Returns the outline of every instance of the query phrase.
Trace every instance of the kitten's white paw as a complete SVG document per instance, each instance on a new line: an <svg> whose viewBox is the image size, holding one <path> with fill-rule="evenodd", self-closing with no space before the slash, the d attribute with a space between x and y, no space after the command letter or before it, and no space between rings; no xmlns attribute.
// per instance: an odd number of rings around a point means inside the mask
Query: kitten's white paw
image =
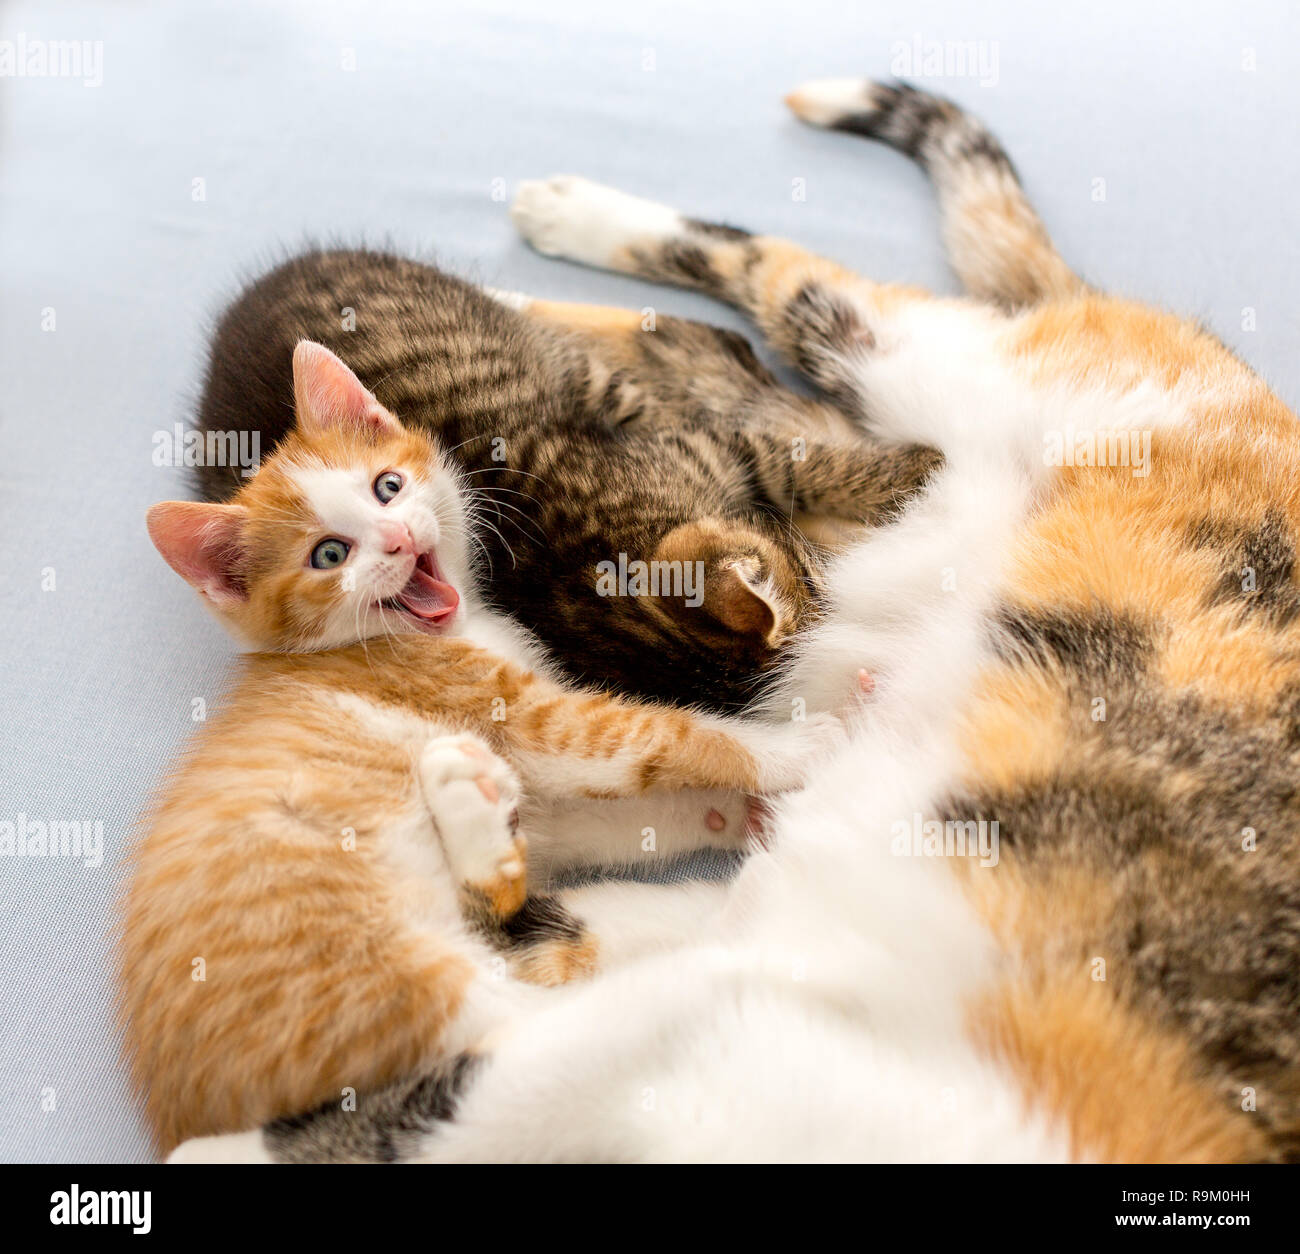
<svg viewBox="0 0 1300 1254"><path fill-rule="evenodd" d="M512 769L480 738L469 733L435 738L422 751L420 773L426 803L456 877L484 897L496 914L507 917L519 909L526 895L526 841L518 830L519 783Z"/></svg>
<svg viewBox="0 0 1300 1254"><path fill-rule="evenodd" d="M824 127L834 126L847 116L872 112L876 107L873 91L873 80L861 78L814 79L801 85L785 97L786 104L800 119L813 125Z"/></svg>
<svg viewBox="0 0 1300 1254"><path fill-rule="evenodd" d="M267 1151L261 1128L249 1132L193 1138L184 1142L171 1152L165 1161L169 1164L234 1163L271 1163L275 1161Z"/></svg>
<svg viewBox="0 0 1300 1254"><path fill-rule="evenodd" d="M737 737L755 755L759 764L759 791L766 793L783 792L802 786L812 766L829 755L844 739L844 726L840 719L830 713L817 713L788 723L768 726L760 724L750 725Z"/></svg>
<svg viewBox="0 0 1300 1254"><path fill-rule="evenodd" d="M542 180L522 182L510 211L519 232L538 251L548 255L559 256L593 266L620 268L624 263L620 255L629 246L663 240L682 233L682 216L671 208L618 191L577 176L561 175Z"/></svg>

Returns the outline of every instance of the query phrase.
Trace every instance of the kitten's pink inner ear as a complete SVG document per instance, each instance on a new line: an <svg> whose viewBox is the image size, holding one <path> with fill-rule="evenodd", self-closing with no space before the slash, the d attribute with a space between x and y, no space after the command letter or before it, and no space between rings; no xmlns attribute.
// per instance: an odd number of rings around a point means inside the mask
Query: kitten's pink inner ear
<svg viewBox="0 0 1300 1254"><path fill-rule="evenodd" d="M400 425L343 361L324 346L304 339L296 345L293 358L293 369L296 409L300 423L318 429L341 425L398 430Z"/></svg>
<svg viewBox="0 0 1300 1254"><path fill-rule="evenodd" d="M165 502L153 506L147 513L147 525L151 539L168 564L200 592L218 605L247 600L247 594L240 568L242 557L241 536L248 514L243 506L194 502Z"/></svg>

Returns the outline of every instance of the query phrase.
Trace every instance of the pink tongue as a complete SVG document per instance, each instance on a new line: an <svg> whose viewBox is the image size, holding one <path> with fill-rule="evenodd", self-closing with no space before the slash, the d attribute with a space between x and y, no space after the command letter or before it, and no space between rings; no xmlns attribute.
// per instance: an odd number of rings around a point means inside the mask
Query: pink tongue
<svg viewBox="0 0 1300 1254"><path fill-rule="evenodd" d="M454 611L459 603L459 595L452 585L438 580L417 566L406 584L396 598L407 610L421 618L435 621L445 617Z"/></svg>

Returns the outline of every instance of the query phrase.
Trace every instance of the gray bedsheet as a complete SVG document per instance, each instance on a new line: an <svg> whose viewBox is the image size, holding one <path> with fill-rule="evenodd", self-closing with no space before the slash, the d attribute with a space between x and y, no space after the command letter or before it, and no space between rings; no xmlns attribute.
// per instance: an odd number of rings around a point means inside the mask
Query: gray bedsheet
<svg viewBox="0 0 1300 1254"><path fill-rule="evenodd" d="M0 1155L7 1160L137 1160L151 1152L123 1076L111 1014L112 909L136 815L193 723L194 701L219 702L232 647L151 549L142 521L148 503L185 492L183 472L154 465L155 435L189 415L210 318L241 278L304 238L388 241L494 285L740 322L693 296L558 264L531 254L512 234L505 203L521 177L577 171L717 217L789 236L865 271L954 290L940 253L932 202L921 176L896 154L797 126L782 109L781 94L807 77L902 70L978 110L1004 138L1064 252L1093 282L1200 316L1295 403L1300 397L1296 162L1300 83L1288 4L1147 4L1102 0L1083 6L802 0L801 4L487 0L483 4L221 2L45 3L10 3L0 10L0 406L3 531L0 547L0 823L87 823L91 846L79 859L0 856ZM92 41L77 76L13 75L4 58L41 40ZM944 41L975 42L939 79Z"/></svg>

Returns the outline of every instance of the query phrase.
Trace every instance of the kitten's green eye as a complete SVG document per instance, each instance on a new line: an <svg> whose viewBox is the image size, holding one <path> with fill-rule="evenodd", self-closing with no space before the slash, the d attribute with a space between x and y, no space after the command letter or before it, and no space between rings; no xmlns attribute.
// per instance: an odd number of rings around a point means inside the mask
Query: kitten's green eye
<svg viewBox="0 0 1300 1254"><path fill-rule="evenodd" d="M380 502L386 504L392 500L402 488L404 481L402 476L396 472L385 472L376 479L373 485L374 494Z"/></svg>
<svg viewBox="0 0 1300 1254"><path fill-rule="evenodd" d="M343 541L336 539L328 539L321 542L313 549L310 559L311 566L318 569L328 569L336 567L342 564L348 556L350 549L349 545Z"/></svg>

